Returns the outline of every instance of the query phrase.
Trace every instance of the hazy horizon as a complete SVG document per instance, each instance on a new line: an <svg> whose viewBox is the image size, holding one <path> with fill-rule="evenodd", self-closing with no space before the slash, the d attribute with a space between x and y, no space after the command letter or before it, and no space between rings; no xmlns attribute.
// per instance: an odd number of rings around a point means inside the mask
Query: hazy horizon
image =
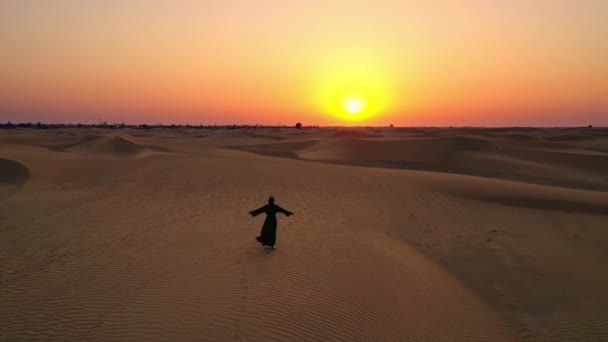
<svg viewBox="0 0 608 342"><path fill-rule="evenodd" d="M129 122L67 122L36 121L30 122L23 122L8 120L0 123L0 125L5 125L9 123L16 125L30 124L35 125L39 123L43 125L56 125L75 126L79 124L86 126L94 126L105 125L110 126L123 124L126 126L149 126L154 127L158 125L161 127L168 127L174 125L180 127L190 126L194 128L203 127L230 127L235 126L238 128L251 128L294 127L296 123L301 123L303 128L309 128L313 127L318 128L436 128L440 129L459 128L479 128L483 129L504 128L529 128L548 129L555 128L559 129L578 128L586 128L590 125L594 128L608 128L608 125L595 125L591 124L587 125L558 126L560 125L548 126L518 125L485 126L481 125L437 125L433 126L429 125L404 125L388 124L384 125L348 124L334 124L320 125L312 123L295 122L291 124L284 123L270 124L252 124L230 123L212 123L208 124L202 123L174 123Z"/></svg>

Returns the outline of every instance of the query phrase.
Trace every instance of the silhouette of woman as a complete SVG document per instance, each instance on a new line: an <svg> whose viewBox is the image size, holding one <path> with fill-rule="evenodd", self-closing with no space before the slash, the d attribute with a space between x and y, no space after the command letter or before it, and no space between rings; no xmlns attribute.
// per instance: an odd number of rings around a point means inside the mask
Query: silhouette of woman
<svg viewBox="0 0 608 342"><path fill-rule="evenodd" d="M250 212L248 213L254 217L262 213L266 213L266 217L261 231L260 236L256 237L257 241L261 243L265 248L275 248L276 236L277 223L276 214L281 212L287 216L293 215L293 213L278 206L274 204L274 198L269 196L268 204L256 210Z"/></svg>

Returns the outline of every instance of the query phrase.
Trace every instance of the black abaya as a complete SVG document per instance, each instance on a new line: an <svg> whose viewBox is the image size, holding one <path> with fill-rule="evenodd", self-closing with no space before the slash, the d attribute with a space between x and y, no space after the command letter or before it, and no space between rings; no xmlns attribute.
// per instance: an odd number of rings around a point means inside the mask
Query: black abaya
<svg viewBox="0 0 608 342"><path fill-rule="evenodd" d="M292 214L292 213L274 204L269 204L251 212L251 216L256 216L262 213L266 213L266 217L259 237L257 237L258 242L265 246L274 246L276 241L276 237L277 221L276 214L280 212L288 216Z"/></svg>

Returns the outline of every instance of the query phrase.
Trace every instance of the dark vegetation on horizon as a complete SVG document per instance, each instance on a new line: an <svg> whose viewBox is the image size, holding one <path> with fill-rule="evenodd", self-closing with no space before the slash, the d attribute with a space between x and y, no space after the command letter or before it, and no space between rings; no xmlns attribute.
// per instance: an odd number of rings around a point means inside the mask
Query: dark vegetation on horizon
<svg viewBox="0 0 608 342"><path fill-rule="evenodd" d="M79 128L88 129L92 128L103 129L153 129L157 128L162 129L203 129L222 130L260 128L294 128L298 129L307 128L319 128L319 125L311 125L305 126L298 122L294 126L280 125L238 125L234 124L230 125L210 125L172 124L168 125L158 124L136 124L114 123L83 124L79 123L74 124L54 123L13 123L9 121L6 123L0 123L0 129L22 129L26 128L35 129L50 129ZM587 128L592 129L592 124L587 126L557 127L534 127L528 126L494 127L472 126L449 126L443 127L411 126L411 128L415 128L460 129L473 129L496 130L512 129L525 130L536 130L548 128L574 129ZM379 127L392 128L409 128L405 126L401 127L390 124L387 126L359 126L355 127L341 126L322 126L328 128L339 128L337 127L350 128Z"/></svg>
<svg viewBox="0 0 608 342"><path fill-rule="evenodd" d="M152 129L156 128L169 129L228 129L255 128L292 128L294 127L298 129L303 128L318 128L318 125L314 125L304 126L299 122L293 126L281 125L212 125L173 124L169 125L156 124L152 125L148 124L141 124L109 123L104 122L97 124L83 124L79 123L75 124L49 123L43 123L39 122L35 123L13 123L9 121L4 124L0 123L0 129L15 129L20 128L43 129L79 128L121 129L127 128L134 129Z"/></svg>

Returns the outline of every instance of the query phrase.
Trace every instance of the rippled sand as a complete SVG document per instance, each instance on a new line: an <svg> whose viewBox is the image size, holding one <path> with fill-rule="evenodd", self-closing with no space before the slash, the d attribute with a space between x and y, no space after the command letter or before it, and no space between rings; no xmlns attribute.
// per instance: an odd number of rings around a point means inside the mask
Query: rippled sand
<svg viewBox="0 0 608 342"><path fill-rule="evenodd" d="M74 340L109 341L150 340L267 341L608 341L608 228L608 131L599 129L322 129L262 128L226 130L189 129L157 130L0 130L0 341ZM277 250L265 250L255 241L264 217L252 218L246 213L264 204L270 194L295 216L279 218Z"/></svg>

